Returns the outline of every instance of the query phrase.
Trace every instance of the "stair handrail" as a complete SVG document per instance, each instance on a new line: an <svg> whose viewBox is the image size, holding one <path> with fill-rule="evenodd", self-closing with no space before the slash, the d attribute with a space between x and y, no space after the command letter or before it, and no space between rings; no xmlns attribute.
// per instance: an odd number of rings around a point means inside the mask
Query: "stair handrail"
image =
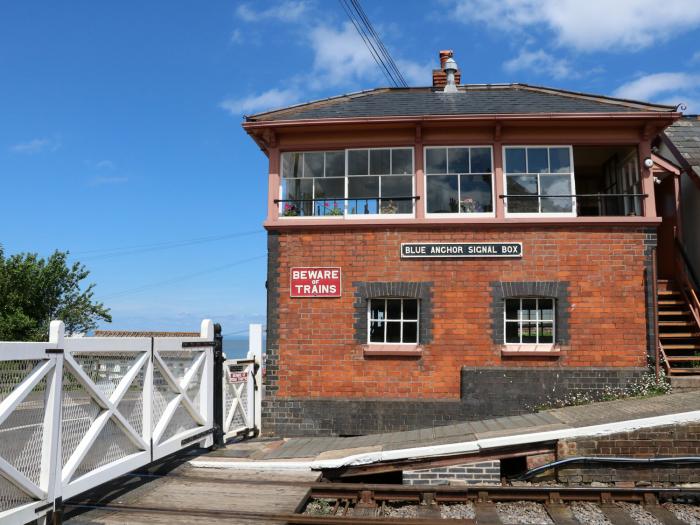
<svg viewBox="0 0 700 525"><path fill-rule="evenodd" d="M696 327L700 330L700 301L698 298L698 279L691 262L678 235L678 229L674 227L675 255L675 261L681 292L685 298L689 306L692 315L696 323Z"/></svg>

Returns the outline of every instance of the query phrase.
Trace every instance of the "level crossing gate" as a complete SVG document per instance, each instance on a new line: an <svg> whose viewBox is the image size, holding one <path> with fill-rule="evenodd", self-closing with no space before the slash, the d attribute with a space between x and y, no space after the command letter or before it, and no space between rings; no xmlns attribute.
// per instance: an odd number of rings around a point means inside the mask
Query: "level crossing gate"
<svg viewBox="0 0 700 525"><path fill-rule="evenodd" d="M248 360L226 361L222 349L221 330L209 320L204 320L198 337L64 337L63 322L51 322L49 342L32 343L0 342L0 523L15 525L44 520L62 501L194 444L206 447L223 443L224 436L258 434L260 421L261 339L252 340ZM228 374L232 366L245 368L233 384ZM261 335L261 326L251 325L251 335Z"/></svg>

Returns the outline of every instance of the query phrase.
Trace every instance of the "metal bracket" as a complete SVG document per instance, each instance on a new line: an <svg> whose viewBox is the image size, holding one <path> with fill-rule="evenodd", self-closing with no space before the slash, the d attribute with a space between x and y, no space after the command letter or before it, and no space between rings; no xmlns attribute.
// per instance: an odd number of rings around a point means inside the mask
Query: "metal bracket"
<svg viewBox="0 0 700 525"><path fill-rule="evenodd" d="M206 430L188 438L183 439L181 442L181 447L198 441L202 438L215 432L215 428L210 428L212 429Z"/></svg>
<svg viewBox="0 0 700 525"><path fill-rule="evenodd" d="M182 345L183 348L207 347L214 347L216 342L212 341L204 341L200 342L198 341L195 341L191 342L183 342Z"/></svg>
<svg viewBox="0 0 700 525"><path fill-rule="evenodd" d="M48 354L63 354L65 350L61 349L47 349L44 351Z"/></svg>

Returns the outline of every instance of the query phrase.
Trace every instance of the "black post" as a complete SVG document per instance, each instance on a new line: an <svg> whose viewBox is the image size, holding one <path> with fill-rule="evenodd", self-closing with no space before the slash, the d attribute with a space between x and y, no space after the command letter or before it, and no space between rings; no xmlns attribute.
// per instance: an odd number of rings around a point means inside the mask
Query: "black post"
<svg viewBox="0 0 700 525"><path fill-rule="evenodd" d="M222 447L226 444L224 443L223 422L223 366L224 362L222 329L220 324L216 323L214 326L214 372L213 376L214 380L213 391L214 448Z"/></svg>

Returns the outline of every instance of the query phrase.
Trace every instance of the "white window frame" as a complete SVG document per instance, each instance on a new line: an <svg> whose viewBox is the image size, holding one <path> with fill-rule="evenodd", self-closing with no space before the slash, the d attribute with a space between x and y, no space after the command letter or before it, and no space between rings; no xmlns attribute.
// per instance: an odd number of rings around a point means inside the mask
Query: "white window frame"
<svg viewBox="0 0 700 525"><path fill-rule="evenodd" d="M570 179L571 189L571 194L576 196L575 179L575 171L573 151L573 145L561 144L535 144L519 145L514 144L502 146L502 160L503 194L506 195L504 202L505 217L520 218L553 217L577 217L577 199L572 196L572 212L510 212L508 209L507 185L508 175L506 161L506 152L510 149L526 149L526 173L513 173L510 175L536 175L538 182L538 194L540 193L539 184L540 173L531 173L527 172L527 148L568 148L571 165ZM537 198L539 208L540 199L545 197L541 197ZM542 175L547 176L552 175L548 173ZM548 152L548 162L549 160L549 150Z"/></svg>
<svg viewBox="0 0 700 525"><path fill-rule="evenodd" d="M420 300L416 298L386 297L372 297L367 300L367 345L418 345L420 342ZM388 312L387 303L388 300L401 300L401 319L372 319L371 314L371 302L374 300L381 300L385 301L384 311ZM386 339L387 322L400 322L400 342L387 342ZM384 333L383 342L371 341L371 325L372 321L379 321L384 323ZM405 322L416 323L416 342L403 342L403 327ZM404 301L416 301L416 319L404 319Z"/></svg>
<svg viewBox="0 0 700 525"><path fill-rule="evenodd" d="M466 144L462 145L436 145L424 146L423 153L424 202L424 213L427 218L442 218L449 219L460 218L464 219L469 218L490 218L495 217L496 211L496 195L493 145L487 144ZM459 178L462 174L458 173L453 174L449 173L442 174L428 174L427 169L427 151L430 149L456 149L459 148L489 148L491 159L491 183L492 211L488 212L466 213L468 212L444 213L432 213L428 212L428 176L452 175L458 177L458 202L461 202L461 186ZM487 173L467 173L463 175L484 175ZM447 157L447 170L449 171L449 154ZM469 160L471 170L471 150Z"/></svg>
<svg viewBox="0 0 700 525"><path fill-rule="evenodd" d="M556 298L550 297L539 297L524 296L520 297L508 297L504 298L503 311L503 344L509 346L536 345L552 345L556 344ZM523 300L536 300L537 320L528 320L522 319L522 304ZM522 342L522 330L521 328L524 323L536 325L537 341L533 343ZM552 323L552 342L539 342L539 336L538 325L544 323ZM552 301L552 320L543 320L539 319L540 314L539 301L542 300ZM517 323L519 327L520 342L507 342L507 323ZM510 300L519 300L518 319L508 319L506 302Z"/></svg>
<svg viewBox="0 0 700 525"><path fill-rule="evenodd" d="M411 149L412 167L412 173L410 174L412 182L411 187L411 196L415 196L416 177L415 154L415 148L412 146L390 146L392 147L350 148L345 150L345 198L348 199L348 189L350 177L373 176L382 177L386 176L390 177L395 176L408 176L406 175L392 175L391 172L393 159L392 150ZM369 151L375 151L378 150L390 150L390 155L389 174L372 175L369 173L370 159ZM416 211L416 202L415 199L411 201L412 213L405 213L387 214L377 213L363 214L357 213L353 214L349 213L349 201L345 201L345 218L351 220L360 220L370 218L374 219L409 218L414 218ZM365 175L354 175L350 176L348 172L349 154L352 151L368 151L368 163L367 168L369 172ZM381 180L380 178L379 193L378 199L382 199L381 194Z"/></svg>

